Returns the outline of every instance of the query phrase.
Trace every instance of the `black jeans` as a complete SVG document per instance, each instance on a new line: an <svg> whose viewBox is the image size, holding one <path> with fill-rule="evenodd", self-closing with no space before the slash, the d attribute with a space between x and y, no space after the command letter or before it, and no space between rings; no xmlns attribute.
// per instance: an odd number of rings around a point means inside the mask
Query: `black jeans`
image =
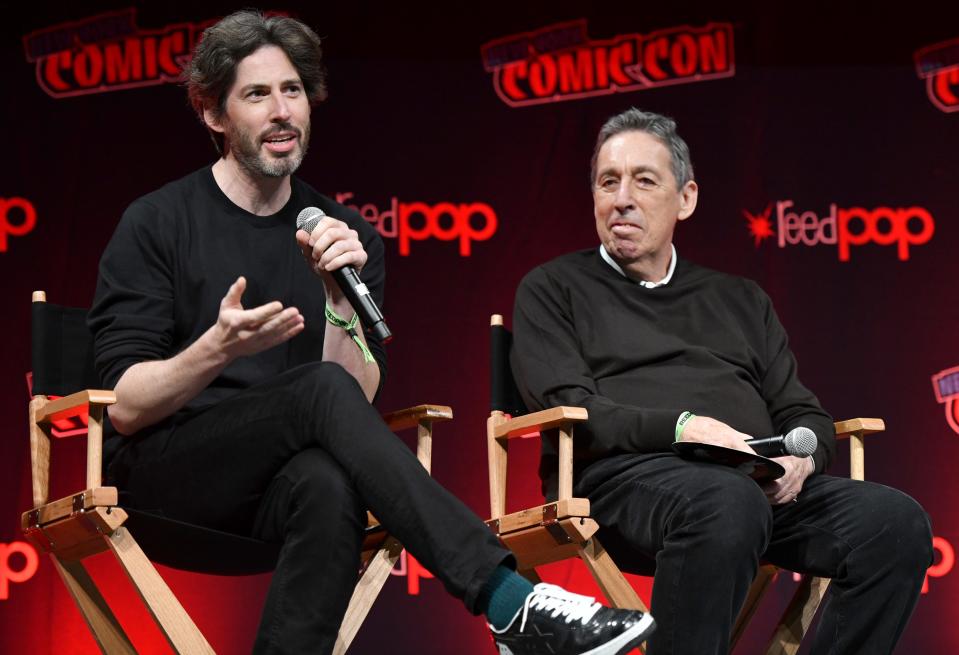
<svg viewBox="0 0 959 655"><path fill-rule="evenodd" d="M818 654L891 653L916 604L927 567L932 563L932 533L927 515L915 501L903 493L881 485L822 475L811 476L796 501L772 508L757 484L739 471L719 465L688 461L666 453L654 455L625 455L598 462L585 469L577 485L576 494L590 497L592 514L603 527L597 536L622 568L641 573L655 572L651 610L658 627L649 643L649 655L727 653L731 628L762 559L790 570L832 578L812 652Z"/></svg>
<svg viewBox="0 0 959 655"><path fill-rule="evenodd" d="M271 584L254 649L258 653L323 653L331 650L357 578L361 542L368 508L397 539L475 613L476 597L495 567L513 558L474 513L431 478L403 442L389 431L352 376L337 364L319 363L298 367L272 380L236 394L167 433L132 440L114 456L109 473L117 485L131 496L134 505L146 509L158 509L171 518L283 544Z"/></svg>

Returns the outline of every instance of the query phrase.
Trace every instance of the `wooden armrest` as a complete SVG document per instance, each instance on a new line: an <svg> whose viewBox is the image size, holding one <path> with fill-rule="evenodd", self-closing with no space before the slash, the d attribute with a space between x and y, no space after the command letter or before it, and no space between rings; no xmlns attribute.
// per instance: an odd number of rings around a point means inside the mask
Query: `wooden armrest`
<svg viewBox="0 0 959 655"><path fill-rule="evenodd" d="M453 419L453 413L451 408L447 406L424 404L388 413L381 415L384 421L393 431L416 427L421 421L441 421Z"/></svg>
<svg viewBox="0 0 959 655"><path fill-rule="evenodd" d="M40 424L73 417L81 414L90 405L108 405L116 403L116 396L113 391L88 389L51 401L40 408L36 415L36 422Z"/></svg>
<svg viewBox="0 0 959 655"><path fill-rule="evenodd" d="M577 407L560 406L529 414L509 420L494 428L493 434L494 438L499 439L505 438L509 439L519 437L533 432L546 430L559 427L565 424L584 422L588 419L588 413L585 408Z"/></svg>
<svg viewBox="0 0 959 655"><path fill-rule="evenodd" d="M847 439L852 435L858 433L862 436L883 431L885 430L885 425L883 419L873 418L857 418L841 421L835 423L836 439Z"/></svg>

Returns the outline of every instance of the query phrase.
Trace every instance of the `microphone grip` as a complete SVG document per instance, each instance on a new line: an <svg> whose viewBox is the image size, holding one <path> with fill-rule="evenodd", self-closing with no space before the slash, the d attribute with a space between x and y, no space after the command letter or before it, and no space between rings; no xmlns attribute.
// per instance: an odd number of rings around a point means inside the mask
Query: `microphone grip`
<svg viewBox="0 0 959 655"><path fill-rule="evenodd" d="M347 265L330 273L363 323L370 330L384 343L388 343L392 338L392 334L386 324L382 314L373 300L367 287L361 280L353 266Z"/></svg>
<svg viewBox="0 0 959 655"><path fill-rule="evenodd" d="M763 457L771 458L783 456L791 454L786 449L784 436L771 436L773 437L757 438L744 441L750 447L759 455Z"/></svg>

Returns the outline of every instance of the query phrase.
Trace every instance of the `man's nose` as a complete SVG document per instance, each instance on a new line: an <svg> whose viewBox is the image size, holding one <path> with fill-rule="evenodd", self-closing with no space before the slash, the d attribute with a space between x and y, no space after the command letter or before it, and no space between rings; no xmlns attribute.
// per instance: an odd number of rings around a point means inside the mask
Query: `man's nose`
<svg viewBox="0 0 959 655"><path fill-rule="evenodd" d="M622 213L635 208L635 203L631 191L631 185L629 180L625 180L618 185L614 201L616 209Z"/></svg>
<svg viewBox="0 0 959 655"><path fill-rule="evenodd" d="M287 122L291 115L289 103L287 98L283 94L274 95L273 108L271 119L278 122Z"/></svg>

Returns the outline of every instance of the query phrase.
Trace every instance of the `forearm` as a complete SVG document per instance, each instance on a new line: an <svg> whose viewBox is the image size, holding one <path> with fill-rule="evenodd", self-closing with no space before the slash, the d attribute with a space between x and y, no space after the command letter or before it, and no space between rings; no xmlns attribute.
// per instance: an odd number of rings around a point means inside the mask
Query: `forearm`
<svg viewBox="0 0 959 655"><path fill-rule="evenodd" d="M541 395L539 400L535 400L528 392L525 397L530 406L544 408L561 405L586 407L589 415L588 421L576 429L576 440L577 450L587 452L589 457L598 457L613 452L625 452L648 453L668 450L674 439L675 423L682 409L643 407L616 402L585 386L553 388Z"/></svg>
<svg viewBox="0 0 959 655"><path fill-rule="evenodd" d="M323 347L323 361L335 362L341 366L357 380L368 400L372 401L379 384L380 375L379 366L374 362L365 361L362 351L346 330L326 322ZM327 295L327 304L337 315L347 320L351 319L355 312L342 292ZM365 346L366 340L361 324L358 320L355 332Z"/></svg>
<svg viewBox="0 0 959 655"><path fill-rule="evenodd" d="M128 368L120 378L115 387L117 402L108 409L111 422L119 433L129 435L158 422L173 414L208 386L233 358L215 346L213 335L214 325L191 345L170 359L140 362Z"/></svg>

